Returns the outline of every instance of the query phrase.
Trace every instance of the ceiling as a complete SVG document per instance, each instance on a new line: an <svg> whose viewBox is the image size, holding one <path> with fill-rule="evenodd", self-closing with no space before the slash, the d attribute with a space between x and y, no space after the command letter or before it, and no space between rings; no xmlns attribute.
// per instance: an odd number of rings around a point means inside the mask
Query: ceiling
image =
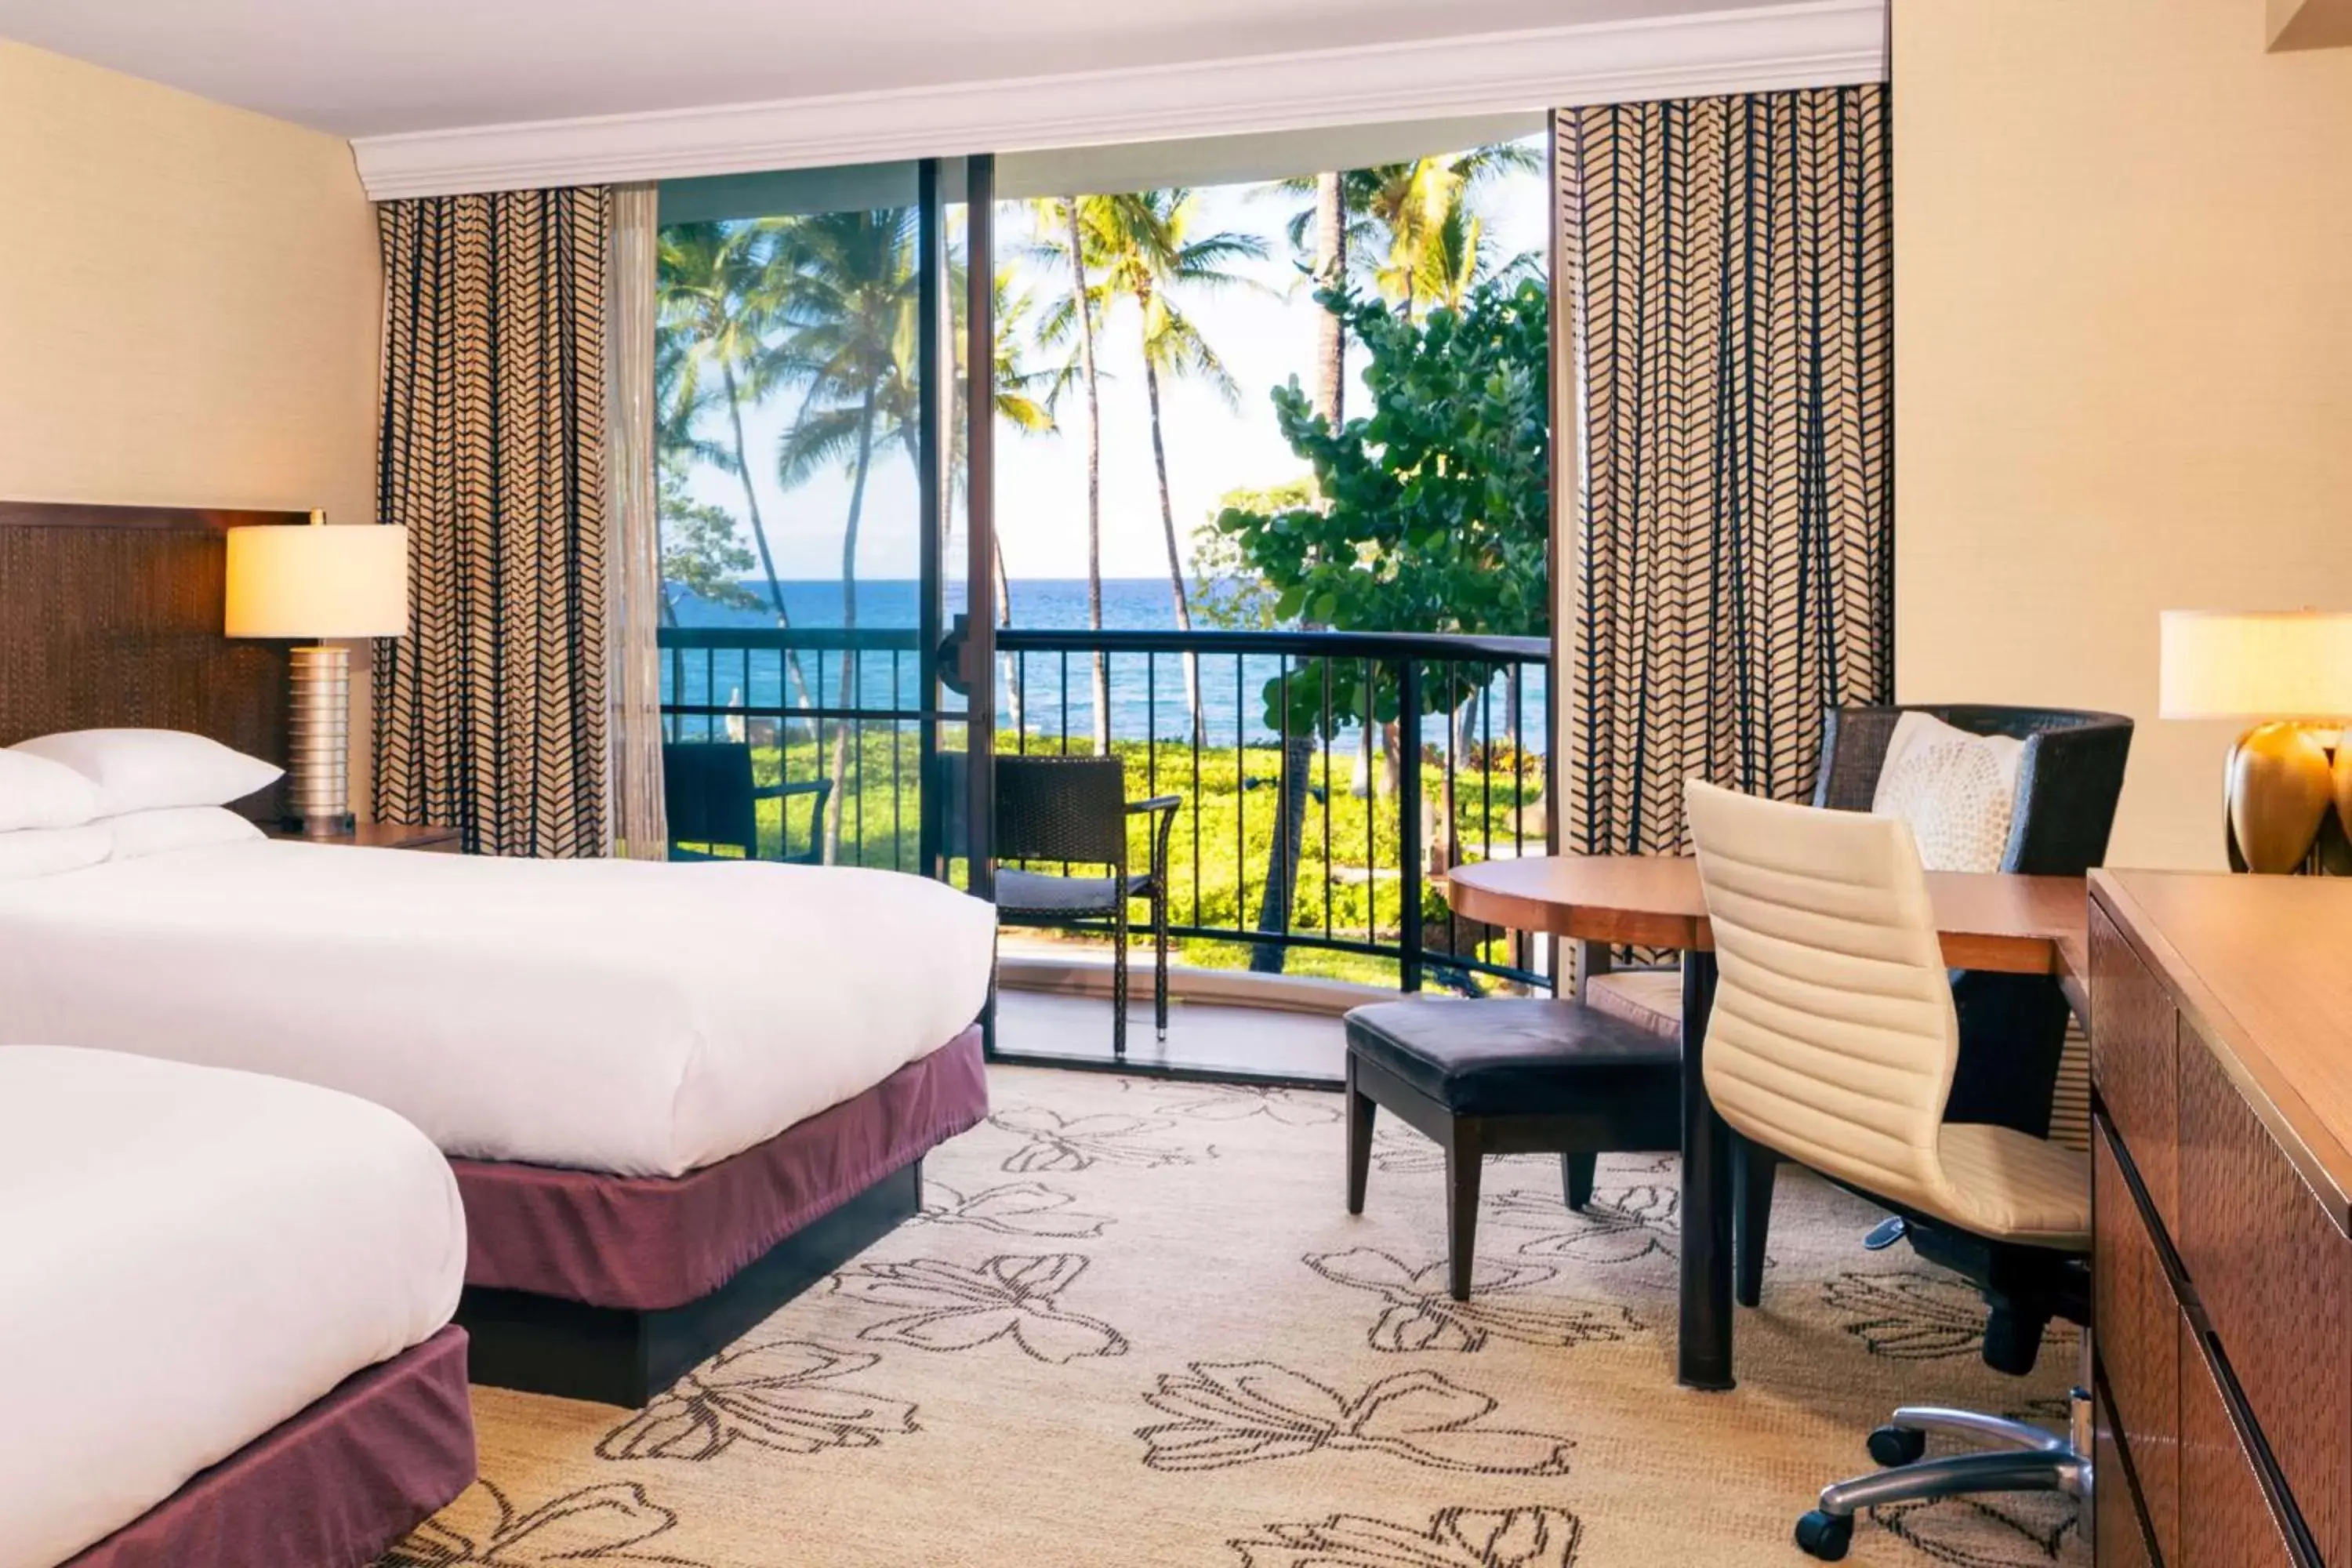
<svg viewBox="0 0 2352 1568"><path fill-rule="evenodd" d="M0 35L327 132L354 137L1075 74L1513 31L1787 6L1788 0L1182 0L1157 5L1072 0L0 0Z"/></svg>

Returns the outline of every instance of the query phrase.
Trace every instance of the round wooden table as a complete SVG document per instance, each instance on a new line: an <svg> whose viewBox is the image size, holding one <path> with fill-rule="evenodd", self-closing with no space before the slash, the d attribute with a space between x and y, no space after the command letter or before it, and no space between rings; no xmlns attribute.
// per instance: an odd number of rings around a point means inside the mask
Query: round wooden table
<svg viewBox="0 0 2352 1568"><path fill-rule="evenodd" d="M1458 867L1448 875L1446 896L1458 916L1488 924L1582 942L1668 949L1682 952L1682 1040L1684 1065L1681 1267L1677 1377L1686 1387L1715 1390L1732 1388L1733 1250L1730 1133L1706 1097L1702 1070L1705 1033L1717 980L1711 933L1695 860L1677 857L1541 857ZM2079 982L2087 905L2084 879L1930 872L1928 879L1946 958L1954 968L2051 975Z"/></svg>

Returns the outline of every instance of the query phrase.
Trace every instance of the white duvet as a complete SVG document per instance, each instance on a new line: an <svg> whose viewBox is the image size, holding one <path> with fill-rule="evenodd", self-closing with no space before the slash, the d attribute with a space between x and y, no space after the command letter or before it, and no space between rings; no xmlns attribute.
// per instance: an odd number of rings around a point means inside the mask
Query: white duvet
<svg viewBox="0 0 2352 1568"><path fill-rule="evenodd" d="M285 1076L358 1095L402 1113L449 1154L644 1175L676 1175L736 1153L869 1088L967 1027L984 1002L993 952L993 909L939 883L889 872L767 864L500 859L282 842L247 841L0 884L0 1041L96 1046Z"/></svg>
<svg viewBox="0 0 2352 1568"><path fill-rule="evenodd" d="M47 1568L126 1524L212 1465L318 1400L346 1377L427 1339L453 1318L467 1258L463 1216L451 1169L421 1133L382 1108L297 1083L101 1052L22 1047L0 1049L0 1568Z"/></svg>

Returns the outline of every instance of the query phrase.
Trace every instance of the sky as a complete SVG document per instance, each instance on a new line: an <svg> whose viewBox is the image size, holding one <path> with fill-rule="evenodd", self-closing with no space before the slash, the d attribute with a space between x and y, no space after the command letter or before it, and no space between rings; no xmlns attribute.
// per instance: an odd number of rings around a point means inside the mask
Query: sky
<svg viewBox="0 0 2352 1568"><path fill-rule="evenodd" d="M1278 433L1268 393L1293 377L1310 386L1318 314L1284 230L1307 198L1262 184L1204 187L1195 235L1231 229L1261 237L1267 258L1240 265L1252 287L1192 295L1182 302L1240 387L1239 403L1230 408L1205 384L1162 383L1164 426L1175 518L1184 552L1228 489L1277 484L1307 470ZM1084 397L1074 389L1058 409L1059 433L1029 437L999 421L995 517L1009 575L1015 580L1085 576L1087 518ZM1167 567L1134 312L1118 309L1097 327L1102 392L1103 572L1106 577L1165 577ZM849 486L845 473L824 473L786 493L756 455L772 451L794 405L785 396L747 412L747 437L779 573L786 578L838 580ZM918 564L916 492L911 464L901 450L878 466L870 480L857 566L862 579L912 578ZM1483 252L1498 259L1543 247L1548 211L1541 173L1507 174L1482 189ZM1015 263L1015 292L1034 291L1042 308L1068 279L1024 255L1032 238L1027 207L1005 203L998 217L998 259ZM740 479L706 468L693 480L696 496L744 515ZM1350 386L1350 413L1362 409L1360 384Z"/></svg>

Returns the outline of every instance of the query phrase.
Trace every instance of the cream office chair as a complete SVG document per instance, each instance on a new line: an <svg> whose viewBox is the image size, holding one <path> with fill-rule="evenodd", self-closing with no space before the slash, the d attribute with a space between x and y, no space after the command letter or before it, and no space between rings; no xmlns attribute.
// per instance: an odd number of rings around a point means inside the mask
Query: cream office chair
<svg viewBox="0 0 2352 1568"><path fill-rule="evenodd" d="M2088 1315L2083 1256L2090 1242L2090 1170L2086 1156L2006 1127L1944 1121L1958 1047L1958 1025L1925 877L1908 827L1890 818L1783 805L1691 781L1685 796L1720 973L1706 1041L1705 1086L1735 1131L1904 1215L1916 1250L1970 1276L1991 1307L1986 1360L2013 1372L2027 1367L2049 1317ZM1870 1438L1870 1453L1889 1469L1828 1487L1796 1528L1798 1544L1825 1561L1844 1556L1858 1510L1893 1502L1989 1491L2054 1490L2088 1495L2089 1458L2072 1438L1990 1415L1925 1406L1903 1408ZM1929 1432L1970 1435L2007 1449L1920 1459Z"/></svg>

